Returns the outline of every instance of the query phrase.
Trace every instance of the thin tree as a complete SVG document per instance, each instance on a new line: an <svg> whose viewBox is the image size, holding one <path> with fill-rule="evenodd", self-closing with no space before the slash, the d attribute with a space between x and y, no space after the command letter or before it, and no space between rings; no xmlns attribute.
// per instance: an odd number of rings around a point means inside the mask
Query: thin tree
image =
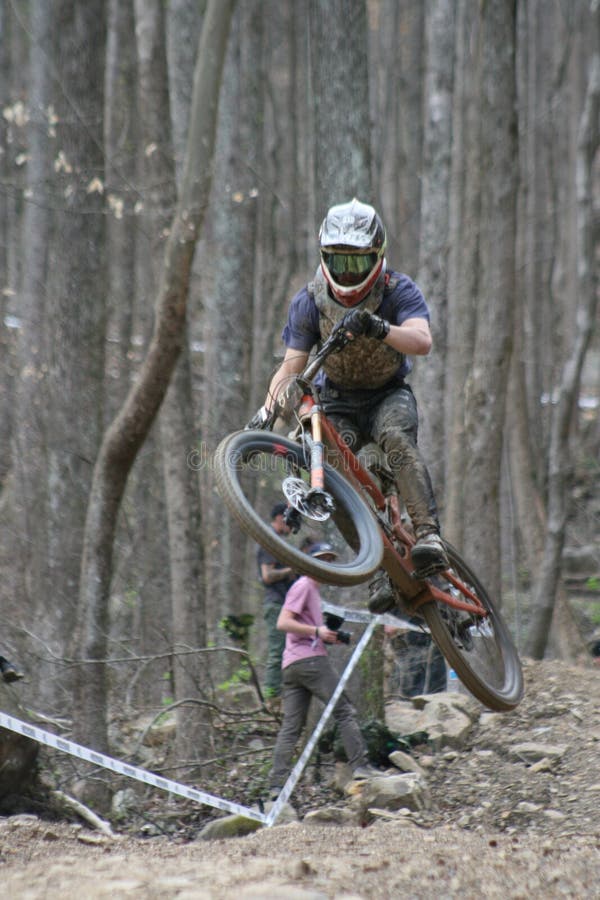
<svg viewBox="0 0 600 900"><path fill-rule="evenodd" d="M465 537L465 552L476 564L483 582L494 596L499 597L501 592L500 513L499 491L502 456L502 432L511 355L514 310L507 298L514 296L517 176L515 49L515 12L513 4L507 2L481 6L481 123L480 143L483 180L481 196L479 297L476 309L476 327L473 360L467 383L464 451L466 458L464 495Z"/></svg>
<svg viewBox="0 0 600 900"><path fill-rule="evenodd" d="M50 54L50 97L55 116L51 124L53 162L52 171L52 210L47 232L35 234L44 244L36 244L35 276L47 272L43 283L31 287L34 310L39 312L39 291L44 291L42 348L38 347L38 384L30 414L36 409L43 432L45 506L30 507L27 513L42 520L41 542L46 554L41 565L42 581L34 598L36 628L51 652L59 658L66 656L77 619L77 603L86 505L91 483L93 463L101 441L104 368L106 289L104 200L102 194L104 170L103 143L105 36L105 3L101 0L81 4L68 0L58 0L45 9L51 27L41 24L38 29L49 37L41 52ZM61 689L71 692L71 674L44 663L40 665L38 697L51 709L65 707ZM45 149L39 152L37 173L43 176L48 160ZM30 220L35 230L43 217L40 212ZM34 202L44 202L50 195L43 192ZM49 139L38 131L36 140L42 142ZM38 99L47 94L41 84ZM45 109L35 113L43 121Z"/></svg>
<svg viewBox="0 0 600 900"><path fill-rule="evenodd" d="M312 93L315 109L315 151L314 172L318 218L320 222L330 206L356 196L365 202L372 202L369 107L369 86L367 40L367 10L365 0L309 0L309 17Z"/></svg>
<svg viewBox="0 0 600 900"><path fill-rule="evenodd" d="M204 596L200 575L202 559L200 500L196 473L186 463L186 449L193 443L193 411L188 337L185 326L181 350L159 418L161 452L168 528L172 634L175 651L173 665L174 695L177 703L196 694L192 657L179 656L176 651L204 644L205 629ZM153 245L152 267L158 283L163 246L177 193L170 123L171 119L166 54L164 9L160 0L135 0L136 32L139 58L141 127L144 147L152 147L154 152L146 155L144 170L146 180L152 185L145 208L146 229ZM176 742L178 759L190 759L200 751L206 734L200 707L176 707Z"/></svg>
<svg viewBox="0 0 600 900"><path fill-rule="evenodd" d="M463 500L465 456L463 444L465 427L465 388L471 363L475 338L475 309L478 293L479 264L478 227L480 216L482 174L480 161L478 98L478 80L472 77L477 61L479 38L479 19L471 15L473 5L467 0L459 0L456 15L456 37L449 209L449 230L447 336L444 409L445 426L444 433L447 441L444 510L444 534L458 547L463 547Z"/></svg>
<svg viewBox="0 0 600 900"><path fill-rule="evenodd" d="M248 338L251 333L255 290L256 240L259 197L255 171L262 158L262 129L256 125L264 118L264 86L256 62L261 55L264 8L258 0L249 0L239 9L232 29L222 90L217 157L213 187L214 211L205 250L207 276L203 281L204 329L204 386L203 437L211 451L224 435L241 427L248 417L249 371L250 348ZM244 556L239 552L244 540L239 529L216 498L206 504L205 552L208 592L217 622L227 613L249 612L249 592L244 576ZM215 495L208 470L203 479L207 498Z"/></svg>
<svg viewBox="0 0 600 900"><path fill-rule="evenodd" d="M133 0L110 0L108 9L104 136L105 158L105 190L108 201L107 239L108 253L107 271L108 279L108 332L110 343L107 349L107 369L111 374L111 389L106 395L105 424L109 423L120 408L128 392L131 365L129 357L133 322L133 307L135 295L135 252L136 234L132 222L134 206L140 196L134 190L137 131L137 110L131 85L135 80L135 57Z"/></svg>
<svg viewBox="0 0 600 900"><path fill-rule="evenodd" d="M157 298L154 330L148 351L137 380L121 409L105 433L95 466L85 526L80 588L81 655L90 663L80 669L78 683L77 736L102 750L107 748L107 684L105 664L109 618L108 603L111 582L113 546L117 517L129 473L163 400L180 353L184 336L190 273L199 232L202 224L210 190L219 90L227 37L235 0L211 0L205 14L194 78L194 89L185 165L180 194L165 251L164 263Z"/></svg>
<svg viewBox="0 0 600 900"><path fill-rule="evenodd" d="M14 505L16 541L15 557L19 559L19 570L6 572L5 576L20 601L21 610L16 621L26 625L28 617L37 621L48 595L47 548L48 537L44 512L47 506L45 414L47 398L43 375L46 362L44 333L50 214L49 191L52 180L51 158L54 146L47 133L53 129L48 115L53 90L51 74L55 65L54 46L51 38L53 23L51 2L41 2L32 6L29 24L31 43L27 69L27 79L30 113L28 127L27 193L31 200L25 204L22 228L22 239L27 247L27 264L23 267L20 288L20 328L18 346L19 377L16 386L16 426L13 433L13 451ZM40 684L40 702L45 699L51 669L42 663ZM36 654L39 647L27 647ZM42 640L47 637L40 628Z"/></svg>
<svg viewBox="0 0 600 900"><path fill-rule="evenodd" d="M435 0L428 4L425 21L425 62L423 152L418 282L431 308L434 350L430 359L418 361L413 386L417 388L421 411L420 416L419 441L424 451L437 495L442 497L444 449L444 409L443 404L447 322L447 295L450 161L452 136L452 106L455 23L455 0Z"/></svg>
<svg viewBox="0 0 600 900"><path fill-rule="evenodd" d="M543 658L547 643L554 609L567 521L568 497L572 469L569 438L576 409L582 369L594 326L598 301L598 271L595 263L598 232L593 216L593 166L600 144L600 5L596 1L593 15L595 50L591 60L587 94L579 128L576 164L578 275L578 305L571 353L565 363L552 416L545 540L540 576L535 587L531 625L528 637L527 652L535 658Z"/></svg>

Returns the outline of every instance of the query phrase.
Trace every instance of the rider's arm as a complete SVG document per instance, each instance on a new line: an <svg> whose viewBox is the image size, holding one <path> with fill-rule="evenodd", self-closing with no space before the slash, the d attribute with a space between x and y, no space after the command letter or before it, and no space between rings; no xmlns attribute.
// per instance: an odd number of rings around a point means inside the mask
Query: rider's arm
<svg viewBox="0 0 600 900"><path fill-rule="evenodd" d="M271 411L280 392L288 386L292 378L302 372L306 365L309 354L308 352L290 348L287 348L282 364L271 380L265 403L267 410Z"/></svg>
<svg viewBox="0 0 600 900"><path fill-rule="evenodd" d="M384 342L397 351L411 356L426 355L430 352L432 344L432 337L428 322L425 318L416 317L407 319L400 325L391 325Z"/></svg>

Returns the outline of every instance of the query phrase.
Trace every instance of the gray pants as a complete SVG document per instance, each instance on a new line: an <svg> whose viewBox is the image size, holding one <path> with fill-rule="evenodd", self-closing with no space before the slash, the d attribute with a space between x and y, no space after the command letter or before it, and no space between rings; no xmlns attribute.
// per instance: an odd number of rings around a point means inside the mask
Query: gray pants
<svg viewBox="0 0 600 900"><path fill-rule="evenodd" d="M417 445L418 417L416 401L409 386L405 385L391 390L383 391L369 403L358 404L336 390L326 387L321 391L321 398L325 412L352 451L356 453L364 444L373 441L381 447L418 538L439 530L437 510L429 473Z"/></svg>
<svg viewBox="0 0 600 900"><path fill-rule="evenodd" d="M294 750L305 725L312 695L325 703L329 702L339 680L327 656L319 656L305 659L291 664L283 670L283 722L277 738L270 780L271 789L282 789L291 769ZM367 761L366 747L359 728L354 708L346 694L342 693L333 713L350 766L354 769Z"/></svg>

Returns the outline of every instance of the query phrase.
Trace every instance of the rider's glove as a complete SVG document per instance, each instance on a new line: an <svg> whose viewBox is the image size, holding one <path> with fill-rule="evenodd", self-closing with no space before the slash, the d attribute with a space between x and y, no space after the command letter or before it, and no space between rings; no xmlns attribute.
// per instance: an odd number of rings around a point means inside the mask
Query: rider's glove
<svg viewBox="0 0 600 900"><path fill-rule="evenodd" d="M272 423L274 418L274 413L270 411L263 405L255 414L246 425L244 430L261 430L268 429Z"/></svg>
<svg viewBox="0 0 600 900"><path fill-rule="evenodd" d="M390 323L386 320L364 309L354 309L345 315L343 320L342 325L345 330L351 332L354 336L363 335L380 340L382 340L388 335L390 327Z"/></svg>

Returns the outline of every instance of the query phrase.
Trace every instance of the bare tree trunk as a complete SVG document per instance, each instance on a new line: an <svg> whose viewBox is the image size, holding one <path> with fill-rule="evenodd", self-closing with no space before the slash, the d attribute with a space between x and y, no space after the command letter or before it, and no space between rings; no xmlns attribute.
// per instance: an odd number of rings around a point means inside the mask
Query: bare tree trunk
<svg viewBox="0 0 600 900"><path fill-rule="evenodd" d="M310 0L309 15L312 91L315 113L315 182L319 216L321 221L330 205L357 197L368 203L371 199L370 138L367 49L367 13L365 0Z"/></svg>
<svg viewBox="0 0 600 900"><path fill-rule="evenodd" d="M49 263L46 282L45 327L45 361L47 369L42 396L47 458L46 474L47 508L43 526L47 529L47 581L36 598L36 620L44 628L44 639L59 659L67 655L75 628L84 521L93 469L102 431L106 294L103 132L105 36L104 0L91 0L83 5L71 0L57 0L52 19L57 48L56 67L52 74L56 135L53 184L55 201L47 251ZM43 668L39 673L41 697L51 709L65 706L61 690L71 688L71 680Z"/></svg>
<svg viewBox="0 0 600 900"><path fill-rule="evenodd" d="M13 435L15 538L14 557L19 563L5 574L18 601L15 623L30 628L35 621L34 631L43 642L45 635L38 616L48 592L47 551L48 534L46 523L47 497L46 472L46 409L49 401L46 384L46 356L44 335L50 211L48 196L51 179L52 141L47 138L50 125L47 112L51 104L51 70L55 63L52 40L53 17L50 2L34 5L30 21L31 47L28 62L28 91L31 115L27 128L28 138L27 191L32 196L24 211L22 238L27 248L27 264L23 269L20 287L20 327L18 341L18 363L19 375L16 385L16 425ZM51 670L44 662L35 667L40 676L40 702L45 698ZM40 652L40 644L26 647L33 660Z"/></svg>
<svg viewBox="0 0 600 900"><path fill-rule="evenodd" d="M271 90L262 103L265 126L261 146L264 159L263 182L269 185L279 184L284 186L283 192L260 189L258 201L258 232L256 244L259 251L255 265L252 332L253 338L249 361L249 413L253 413L263 402L266 387L274 370L276 357L282 356L281 330L286 317L294 278L299 283L306 278L306 266L315 262L315 228L309 211L315 204L311 189L313 156L312 111L307 86L310 61L306 52L306 16L301 4L284 5L273 2L264 25L264 58L271 60L273 66L287 69L288 78L279 91ZM258 70L259 78L266 81L266 70Z"/></svg>
<svg viewBox="0 0 600 900"><path fill-rule="evenodd" d="M572 472L569 439L584 360L594 326L597 306L598 274L595 262L597 238L593 216L592 165L600 143L600 6L596 4L593 20L595 51L591 61L587 96L579 127L576 178L578 218L578 265L579 287L577 294L579 300L572 351L564 366L556 405L553 409L549 463L548 505L544 551L540 576L536 584L532 619L527 648L529 654L538 659L544 656L554 609L566 526L568 489L570 485Z"/></svg>
<svg viewBox="0 0 600 900"><path fill-rule="evenodd" d="M178 656L178 652L205 642L206 627L204 602L205 594L200 578L202 555L200 501L196 473L187 464L187 449L193 444L193 414L189 349L186 325L180 356L159 417L160 435L169 539L170 603L170 628L175 651L172 668L174 698L179 701L196 695L199 683L193 657ZM155 186L150 193L146 207L147 230L152 239L154 280L159 281L162 250L176 196L175 170L169 126L171 116L169 100L163 8L161 2L136 1L136 13L144 146L155 148L148 157L145 172L146 181ZM206 730L201 708L178 706L176 713L177 726L176 741L178 758L188 760L201 751Z"/></svg>
<svg viewBox="0 0 600 900"><path fill-rule="evenodd" d="M14 391L13 380L13 370L15 366L15 360L6 319L8 308L8 299L12 292L9 280L9 258L8 247L10 230L9 223L9 204L6 189L0 195L0 330L0 493L11 465L11 436L13 428ZM0 1L0 83L8 87L10 75L10 37L11 27L10 14L6 7L5 0ZM4 149L0 157L0 177L2 185L8 185L10 177L11 159L6 150L8 146L8 123L3 115L0 119L0 147ZM5 105L8 99L6 91L4 98Z"/></svg>
<svg viewBox="0 0 600 900"><path fill-rule="evenodd" d="M189 115L192 100L193 76L197 48L207 3L206 0L170 0L167 12L167 54L169 81L169 90L173 149L178 183L182 177L188 135Z"/></svg>
<svg viewBox="0 0 600 900"><path fill-rule="evenodd" d="M116 522L128 475L166 393L184 338L189 279L195 247L209 195L220 80L234 0L210 0L204 20L194 80L193 100L185 167L180 196L165 251L165 259L158 293L153 336L138 378L119 413L105 434L96 463L84 534L84 553L82 558L80 603L83 656L92 661L78 682L81 716L78 720L78 734L99 749L107 747L107 694L105 661L113 546Z"/></svg>
<svg viewBox="0 0 600 900"><path fill-rule="evenodd" d="M513 306L510 301L515 291L515 250L517 173L515 54L515 28L514 5L507 2L482 7L482 52L480 76L482 91L481 164L486 176L482 191L480 252L481 268L481 297L476 313L476 335L472 371L468 380L465 431L465 551L493 596L501 597L500 514L499 491L502 461L502 429L505 418L505 403L512 346Z"/></svg>
<svg viewBox="0 0 600 900"><path fill-rule="evenodd" d="M134 93L131 88L136 78L133 0L110 0L108 13L104 144L106 157L106 192L108 209L107 232L108 262L108 343L106 364L107 382L105 422L109 423L124 401L128 389L131 370L130 353L135 295L135 258L136 230L133 226L134 208L138 198L134 185L136 171L137 115Z"/></svg>
<svg viewBox="0 0 600 900"><path fill-rule="evenodd" d="M262 45L263 5L257 0L248 0L239 10L234 23L223 87L219 136L219 148L213 191L216 201L211 231L206 250L211 262L204 292L205 327L203 436L211 452L224 435L241 427L247 419L249 387L248 380L250 357L248 335L252 333L254 290L255 243L257 230L258 196L255 168L262 155L262 134L255 124L263 119L263 93L260 73L254 66ZM240 529L216 499L207 504L207 526L205 534L205 550L208 567L208 590L217 622L223 615L249 612L243 553L239 552L245 541ZM205 497L214 494L210 471L206 471Z"/></svg>
<svg viewBox="0 0 600 900"><path fill-rule="evenodd" d="M421 174L423 159L423 111L425 80L425 20L430 15L428 3L401 3L396 0L382 0L367 4L370 25L369 76L371 82L372 136L374 201L380 210L387 225L388 259L401 261L402 270L416 277L419 254L421 199Z"/></svg>
<svg viewBox="0 0 600 900"><path fill-rule="evenodd" d="M425 455L437 495L442 496L445 451L444 428L444 380L446 362L447 328L446 314L447 296L447 271L449 231L449 193L452 132L452 103L455 38L454 0L432 0L427 6L425 25L425 116L423 150L423 171L421 191L421 209L420 258L417 280L431 309L434 352L428 360L418 360L412 382L418 393L420 410L419 442Z"/></svg>
<svg viewBox="0 0 600 900"><path fill-rule="evenodd" d="M464 443L465 431L465 388L472 362L475 339L475 311L479 288L479 229L481 198L480 123L477 101L477 79L472 76L478 65L479 41L479 23L470 0L459 0L456 23L456 61L452 132L452 155L450 184L448 284L447 337L445 390L445 432L447 444L445 487L444 533L458 547L463 547L465 463Z"/></svg>
<svg viewBox="0 0 600 900"><path fill-rule="evenodd" d="M389 63L393 69L399 68L400 84L397 99L398 159L395 153L392 158L393 174L398 181L398 207L395 211L394 221L398 224L395 236L403 270L411 274L417 270L419 255L421 199L421 172L423 156L423 121L424 51L425 19L428 3L407 3L402 5L399 20L401 39L397 34Z"/></svg>
<svg viewBox="0 0 600 900"><path fill-rule="evenodd" d="M150 251L150 258L147 270L153 291L160 282L166 240L176 201L175 167L173 157L165 39L166 34L164 5L158 0L134 0L136 45L137 49L141 146L145 149L138 162L143 201L142 221L145 240ZM175 535L170 509L173 495L170 479L177 479L182 467L177 468L177 461L185 459L185 449L178 447L179 427L177 408L179 401L173 402L173 389L179 378L174 375L158 418L158 431L150 435L146 449L150 451L135 469L136 493L145 512L145 525L149 545L164 553L166 578L161 592L157 592L154 579L139 611L139 634L142 644L142 652L151 654L159 647L170 649L173 643L172 594L175 558L180 562L186 556L173 546ZM162 690L169 697L176 696L173 663L165 673L165 664L158 660L150 665L140 691L149 703L160 703ZM164 502L158 502L154 495L149 506L147 484L160 482L164 492ZM187 339L184 333L180 358L175 368L176 373L186 352ZM185 492L176 487L177 500L186 499ZM164 517L162 529L156 527L156 519ZM175 523L181 522L177 511ZM165 529L169 540L164 542ZM180 708L180 716L186 712Z"/></svg>
<svg viewBox="0 0 600 900"><path fill-rule="evenodd" d="M200 489L196 471L187 464L187 449L194 445L194 412L188 331L186 327L186 339L160 417L162 454L165 479L169 528L172 620L174 656L173 667L175 701L196 697L200 686L206 681L201 663L192 656L180 655L183 650L207 645L207 584L205 574L203 535ZM174 137L175 159L179 161L179 175L181 179L191 99L189 90L193 82L193 58L180 56L180 49L186 46L189 27L195 29L198 16L188 2L185 8L181 5L170 10L172 16L178 13L178 22L172 22L170 32L177 48L172 47L177 60L173 69L173 57L170 63L170 108ZM181 706L176 708L176 753L179 760L191 760L202 756L209 737L205 713L200 706Z"/></svg>

